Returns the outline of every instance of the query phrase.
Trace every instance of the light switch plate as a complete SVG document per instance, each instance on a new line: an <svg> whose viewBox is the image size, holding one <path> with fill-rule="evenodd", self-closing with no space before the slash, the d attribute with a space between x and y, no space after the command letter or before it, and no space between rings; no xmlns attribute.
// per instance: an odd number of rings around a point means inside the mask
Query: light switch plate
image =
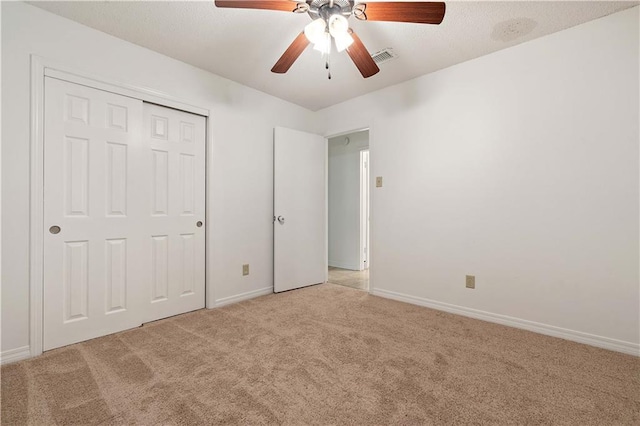
<svg viewBox="0 0 640 426"><path fill-rule="evenodd" d="M244 264L242 268L242 272L243 276L249 275L249 264Z"/></svg>
<svg viewBox="0 0 640 426"><path fill-rule="evenodd" d="M383 185L383 178L381 177L376 177L376 187L382 187Z"/></svg>
<svg viewBox="0 0 640 426"><path fill-rule="evenodd" d="M475 289L475 276L471 275L466 275L466 288Z"/></svg>

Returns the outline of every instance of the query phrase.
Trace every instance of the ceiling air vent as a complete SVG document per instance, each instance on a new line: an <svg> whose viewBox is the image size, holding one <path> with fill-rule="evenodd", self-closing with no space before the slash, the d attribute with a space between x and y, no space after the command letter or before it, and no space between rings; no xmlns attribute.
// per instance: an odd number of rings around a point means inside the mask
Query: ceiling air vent
<svg viewBox="0 0 640 426"><path fill-rule="evenodd" d="M376 64L380 64L386 62L387 62L397 57L397 53L396 55L391 48L386 48L371 55L371 56Z"/></svg>

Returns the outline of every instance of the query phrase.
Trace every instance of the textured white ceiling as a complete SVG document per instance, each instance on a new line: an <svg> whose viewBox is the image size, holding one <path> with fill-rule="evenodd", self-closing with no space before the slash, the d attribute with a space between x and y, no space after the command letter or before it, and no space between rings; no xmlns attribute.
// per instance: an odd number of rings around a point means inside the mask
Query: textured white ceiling
<svg viewBox="0 0 640 426"><path fill-rule="evenodd" d="M309 47L285 75L273 74L270 69L288 46L310 20L308 15L274 11L225 9L216 8L212 1L134 2L28 2L59 15L294 103L312 110L317 110L363 94L570 27L637 5L637 1L568 2L530 1L496 2L447 2L447 11L442 25L372 22L361 22L352 18L349 22L371 53L391 46L399 58L380 65L381 73L364 80L345 53L332 53L332 80L328 80L320 54Z"/></svg>

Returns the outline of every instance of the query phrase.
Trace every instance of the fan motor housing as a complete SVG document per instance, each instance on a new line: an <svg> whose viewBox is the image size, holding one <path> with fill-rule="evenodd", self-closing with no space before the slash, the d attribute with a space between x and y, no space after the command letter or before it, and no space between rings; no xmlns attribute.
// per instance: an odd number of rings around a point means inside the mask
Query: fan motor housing
<svg viewBox="0 0 640 426"><path fill-rule="evenodd" d="M320 17L327 21L329 17L335 14L339 14L347 17L351 15L354 2L347 0L333 0L333 6L331 6L331 0L313 0L310 4L308 14L313 19Z"/></svg>

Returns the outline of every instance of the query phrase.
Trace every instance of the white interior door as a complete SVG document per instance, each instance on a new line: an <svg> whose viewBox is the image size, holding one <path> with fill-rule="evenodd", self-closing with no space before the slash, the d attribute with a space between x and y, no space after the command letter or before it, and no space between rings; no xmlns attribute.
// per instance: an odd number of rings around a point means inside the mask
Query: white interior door
<svg viewBox="0 0 640 426"><path fill-rule="evenodd" d="M326 217L326 175L327 145L324 137L284 128L276 128L274 134L274 292L280 292L324 282L327 274Z"/></svg>
<svg viewBox="0 0 640 426"><path fill-rule="evenodd" d="M144 103L139 100L47 77L45 81L44 170L44 350L51 349L138 326L142 323L205 307L205 117Z"/></svg>
<svg viewBox="0 0 640 426"><path fill-rule="evenodd" d="M139 167L147 153L139 141L142 123L142 101L46 77L45 82L44 169L44 350L89 339L140 325L143 321L139 314L140 294L135 287L147 279L148 272L139 266L138 255L145 250L145 229L139 226L145 219L142 214L148 204L148 190L142 185L133 183L140 173Z"/></svg>
<svg viewBox="0 0 640 426"><path fill-rule="evenodd" d="M151 277L144 295L145 307L144 323L205 307L205 296L205 118L200 116L152 104L144 103L144 140L148 148L148 178L151 199L147 209L148 246L144 253L148 256L146 260L150 266Z"/></svg>

